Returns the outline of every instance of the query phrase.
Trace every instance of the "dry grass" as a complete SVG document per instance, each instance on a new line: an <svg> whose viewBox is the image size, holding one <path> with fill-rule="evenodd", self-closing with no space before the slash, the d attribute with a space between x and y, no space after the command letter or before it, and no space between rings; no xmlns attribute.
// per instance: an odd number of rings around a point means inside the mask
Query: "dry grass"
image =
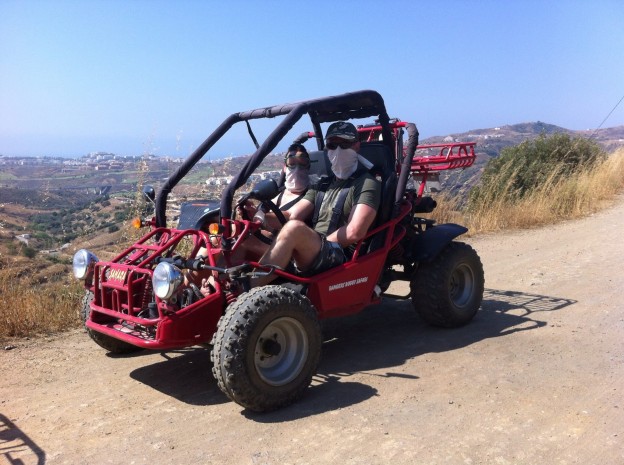
<svg viewBox="0 0 624 465"><path fill-rule="evenodd" d="M579 218L592 213L609 204L624 187L624 148L615 152L603 163L590 169L583 169L573 175L562 178L556 175L562 167L554 166L550 175L542 185L523 198L515 198L511 191L511 181L514 173L502 172L500 176L509 180L505 191L494 193L484 193L482 201L468 212L460 208L458 199L446 197L438 198L438 207L432 216L438 222L454 222L466 225L472 235L481 233L505 230L530 228L553 223L561 220Z"/></svg>
<svg viewBox="0 0 624 465"><path fill-rule="evenodd" d="M20 276L14 268L8 269L0 269L0 298L3 303L3 307L0 311L0 340L15 337L22 337L38 335L44 335L79 327L81 323L78 314L79 305L84 292L82 285L69 278L65 281L54 282L43 285L33 283L28 279Z"/></svg>
<svg viewBox="0 0 624 465"><path fill-rule="evenodd" d="M81 326L79 310L84 292L83 284L74 279L70 265L50 262L40 255L31 260L21 257L10 257L5 254L0 254L0 299L4 304L0 312L0 342L12 338L28 337L56 333ZM87 248L95 253L100 259L109 260L138 239L146 230L135 230L127 221L118 232L110 233L101 231L83 239L82 243L76 244L71 253L79 248ZM62 259L70 261L71 255Z"/></svg>

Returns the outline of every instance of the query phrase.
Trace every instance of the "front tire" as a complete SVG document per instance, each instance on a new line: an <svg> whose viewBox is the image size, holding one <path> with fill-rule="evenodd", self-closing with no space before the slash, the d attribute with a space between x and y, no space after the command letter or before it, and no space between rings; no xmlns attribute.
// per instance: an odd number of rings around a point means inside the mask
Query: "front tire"
<svg viewBox="0 0 624 465"><path fill-rule="evenodd" d="M270 285L256 288L242 295L230 306L221 320L213 341L214 345L211 355L214 375L221 390L232 400L244 407L254 411L265 412L289 405L301 397L316 372L320 357L322 337L315 309L306 297L292 290L279 286Z"/></svg>
<svg viewBox="0 0 624 465"><path fill-rule="evenodd" d="M97 344L111 353L120 354L127 354L139 351L141 348L110 337L92 330L86 326L86 322L89 317L91 311L90 304L94 297L93 292L87 290L84 295L81 303L81 307L79 311L80 317L85 329L92 340Z"/></svg>
<svg viewBox="0 0 624 465"><path fill-rule="evenodd" d="M411 281L410 285L412 305L422 318L430 324L448 328L457 327L467 324L475 315L481 304L484 288L484 277L483 266L475 250L467 244L459 242L450 242L433 261L420 264Z"/></svg>

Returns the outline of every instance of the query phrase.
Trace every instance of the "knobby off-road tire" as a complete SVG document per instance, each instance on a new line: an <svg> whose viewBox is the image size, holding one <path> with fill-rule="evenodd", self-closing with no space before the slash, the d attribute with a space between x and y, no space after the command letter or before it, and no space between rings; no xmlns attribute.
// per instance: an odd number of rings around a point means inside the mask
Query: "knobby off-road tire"
<svg viewBox="0 0 624 465"><path fill-rule="evenodd" d="M139 351L141 348L110 337L92 330L86 327L86 322L91 311L89 304L90 304L94 297L93 293L90 291L86 291L81 303L81 307L79 312L81 320L88 334L93 341L103 348L112 353L119 354L126 354Z"/></svg>
<svg viewBox="0 0 624 465"><path fill-rule="evenodd" d="M467 244L459 242L451 242L432 262L421 263L411 280L410 286L412 305L422 318L430 324L448 328L461 326L467 324L475 315L481 304L484 288L484 277L483 266L475 250Z"/></svg>
<svg viewBox="0 0 624 465"><path fill-rule="evenodd" d="M239 297L237 301L230 305L221 320L213 340L213 349L211 353L214 375L220 388L229 398L247 409L260 412L270 411L290 404L302 396L316 371L320 359L322 336L315 309L307 298L293 290L278 286L270 285L255 288Z"/></svg>

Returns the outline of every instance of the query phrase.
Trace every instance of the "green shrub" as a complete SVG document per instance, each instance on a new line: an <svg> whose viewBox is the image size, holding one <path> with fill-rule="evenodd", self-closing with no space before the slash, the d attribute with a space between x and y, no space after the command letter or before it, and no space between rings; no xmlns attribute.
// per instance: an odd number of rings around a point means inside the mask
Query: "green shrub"
<svg viewBox="0 0 624 465"><path fill-rule="evenodd" d="M10 242L6 244L8 255L14 256L18 254L18 250L16 244L12 242Z"/></svg>
<svg viewBox="0 0 624 465"><path fill-rule="evenodd" d="M555 183L572 174L592 167L598 162L604 161L607 155L597 143L583 138L571 138L568 134L559 133L548 137L543 134L536 139L526 141L516 146L504 148L499 157L489 161L484 170L480 184L471 190L469 197L469 209L488 201L503 197L513 201L523 198L534 189L547 182Z"/></svg>
<svg viewBox="0 0 624 465"><path fill-rule="evenodd" d="M124 221L129 218L129 212L127 211L116 211L114 214L114 220L118 222L120 222Z"/></svg>
<svg viewBox="0 0 624 465"><path fill-rule="evenodd" d="M22 248L22 253L25 257L29 258L33 258L36 256L37 252L37 250L31 247L27 246L26 246Z"/></svg>

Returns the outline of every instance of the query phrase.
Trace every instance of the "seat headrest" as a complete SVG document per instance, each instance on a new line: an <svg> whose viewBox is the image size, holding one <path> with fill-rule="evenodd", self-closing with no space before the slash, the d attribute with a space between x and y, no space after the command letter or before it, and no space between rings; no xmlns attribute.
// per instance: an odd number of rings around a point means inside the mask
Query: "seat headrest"
<svg viewBox="0 0 624 465"><path fill-rule="evenodd" d="M331 166L329 160L325 151L310 151L309 155L311 163L309 175L318 177L327 176L331 173Z"/></svg>
<svg viewBox="0 0 624 465"><path fill-rule="evenodd" d="M361 155L373 164L373 166L369 171L375 175L379 175L383 177L387 176L394 171L394 158L392 152L388 146L380 142L371 142L369 143L362 143L360 147L359 154Z"/></svg>

